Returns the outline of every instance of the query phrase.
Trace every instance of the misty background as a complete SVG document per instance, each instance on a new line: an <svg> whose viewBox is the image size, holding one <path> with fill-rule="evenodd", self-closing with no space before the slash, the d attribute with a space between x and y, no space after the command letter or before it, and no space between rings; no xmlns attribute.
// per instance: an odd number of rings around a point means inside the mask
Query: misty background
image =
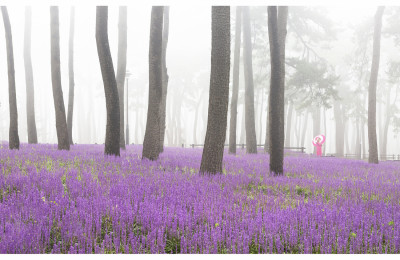
<svg viewBox="0 0 400 260"><path fill-rule="evenodd" d="M334 99L323 91L321 100L326 101L309 108L304 103L308 95L297 83L305 78L298 78L294 65L307 71L307 66L301 67L301 60L307 58L309 62L321 65L324 71L322 78L331 78L330 85L337 93L346 115L344 153L356 154L356 138L360 135L360 144L368 154L367 124L361 122L366 115L368 82L372 56L373 22L376 6L363 7L289 7L288 34L286 44L287 69L285 94L290 102L285 105L285 119L291 104L295 107L292 112L290 142L284 146L302 146L300 133L308 116L304 141L307 153L312 153L313 121L311 114L317 106L320 110L320 134L326 134L325 153L335 153L335 134ZM211 7L199 6L195 7L172 5L170 9L170 18L167 63L169 78L168 88L165 145L172 146L203 144L206 131L211 52ZM106 123L106 109L103 84L95 41L95 20L96 10L94 6L75 6L75 38L74 43L75 93L73 125L73 139L75 143L104 143ZM151 6L128 5L128 32L127 69L132 75L128 78L130 143L142 144L145 130L148 96L148 55ZM379 154L385 130L386 119L390 113L387 141L387 154L400 154L400 139L397 134L400 126L397 108L400 102L397 98L400 80L396 65L400 60L397 33L390 31L397 8L387 6L383 20L381 58L377 91L377 129ZM35 98L35 114L39 143L57 143L50 63L50 7L32 6L32 58ZM265 143L270 68L267 23L267 6L251 8L256 135L258 144ZM24 6L10 6L8 9L11 23L14 52L19 132L20 142L27 143L25 74L23 60ZM0 25L0 140L8 141L9 121L7 66L4 26ZM65 106L68 104L68 68L69 6L59 6L60 30L61 76ZM109 40L115 71L117 62L118 34L118 6L110 6L108 25ZM241 60L238 108L237 144L245 143L244 128L244 87L243 64ZM235 8L231 8L231 45L233 54ZM301 28L309 28L310 34L302 34ZM307 25L301 15L308 16ZM231 68L234 59L231 54Z"/></svg>

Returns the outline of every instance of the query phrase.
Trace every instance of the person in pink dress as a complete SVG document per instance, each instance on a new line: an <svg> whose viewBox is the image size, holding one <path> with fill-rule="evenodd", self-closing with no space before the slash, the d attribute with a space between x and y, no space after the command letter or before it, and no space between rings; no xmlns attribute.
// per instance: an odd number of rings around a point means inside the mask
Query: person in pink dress
<svg viewBox="0 0 400 260"><path fill-rule="evenodd" d="M322 146L325 140L324 141L324 137L325 136L321 135L314 138L312 142L315 147L316 147L316 150L317 156L322 156Z"/></svg>

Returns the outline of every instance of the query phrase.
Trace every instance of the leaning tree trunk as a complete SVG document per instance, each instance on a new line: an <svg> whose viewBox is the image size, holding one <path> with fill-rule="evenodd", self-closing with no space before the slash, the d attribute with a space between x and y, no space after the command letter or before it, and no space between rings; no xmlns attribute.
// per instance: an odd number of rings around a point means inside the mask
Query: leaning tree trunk
<svg viewBox="0 0 400 260"><path fill-rule="evenodd" d="M229 154L236 154L236 150L237 118L237 108L239 87L240 55L241 33L241 14L242 10L240 7L236 7L235 35L235 39L233 69L232 95L231 102L230 122L229 137Z"/></svg>
<svg viewBox="0 0 400 260"><path fill-rule="evenodd" d="M73 116L74 96L74 84L75 86L74 77L74 61L73 57L74 47L74 38L75 16L75 7L71 7L70 14L70 22L69 43L69 58L68 62L69 70L69 90L68 109L67 122L68 130L69 142L71 145L73 144L72 133Z"/></svg>
<svg viewBox="0 0 400 260"><path fill-rule="evenodd" d="M126 73L127 55L127 6L120 6L119 9L118 37L118 55L117 74L116 79L118 91L120 112L120 140L119 142L120 148L125 149L124 114L124 85Z"/></svg>
<svg viewBox="0 0 400 260"><path fill-rule="evenodd" d="M257 143L255 125L254 97L253 69L252 66L252 50L251 37L250 18L250 14L249 7L243 7L243 59L244 65L245 87L245 116L246 138L246 153L257 154Z"/></svg>
<svg viewBox="0 0 400 260"><path fill-rule="evenodd" d="M14 63L13 50L12 37L11 26L8 14L7 7L3 6L1 8L4 25L5 31L6 44L7 54L8 74L9 92L9 104L10 116L9 139L9 149L19 149L20 144L18 132L18 116L16 96L15 78Z"/></svg>
<svg viewBox="0 0 400 260"><path fill-rule="evenodd" d="M164 21L163 25L162 42L162 96L160 110L160 153L164 151L165 130L166 128L166 105L167 95L168 81L169 77L167 72L166 59L166 52L168 40L169 32L169 7L165 5L164 10L164 18L163 16Z"/></svg>
<svg viewBox="0 0 400 260"><path fill-rule="evenodd" d="M288 7L279 7L279 14L276 6L268 6L268 29L270 46L271 66L271 77L269 103L269 117L271 127L269 128L270 134L270 172L272 172L276 175L283 175L284 140L284 80L285 72L284 68L285 52L285 41L287 32L286 28L288 11Z"/></svg>
<svg viewBox="0 0 400 260"><path fill-rule="evenodd" d="M100 64L104 87L106 103L107 119L105 145L105 154L119 156L120 154L120 111L118 91L114 69L108 39L108 7L104 6L96 6L96 41L99 60Z"/></svg>
<svg viewBox="0 0 400 260"><path fill-rule="evenodd" d="M28 143L33 144L38 143L37 136L37 132L35 116L34 95L34 85L32 64L31 57L31 7L25 7L25 17L24 40L24 61L25 71L26 93L26 99L27 121L28 139Z"/></svg>
<svg viewBox="0 0 400 260"><path fill-rule="evenodd" d="M158 159L160 151L160 107L162 99L162 56L163 22L163 17L164 7L160 6L153 6L151 14L150 41L149 50L149 96L146 129L143 144L142 158L147 158L151 160L155 160Z"/></svg>
<svg viewBox="0 0 400 260"><path fill-rule="evenodd" d="M230 52L230 7L224 6L212 6L212 37L211 60L211 68L210 85L207 130L206 134L200 169L201 174L207 173L211 174L222 173L222 164L227 123L227 116L229 97Z"/></svg>
<svg viewBox="0 0 400 260"><path fill-rule="evenodd" d="M53 96L55 109L56 121L56 125L58 144L58 150L70 150L70 143L69 141L64 102L61 81L60 62L59 31L59 11L57 6L51 6L50 9L51 23L50 21L51 35L51 72L52 82Z"/></svg>
<svg viewBox="0 0 400 260"><path fill-rule="evenodd" d="M379 68L380 52L381 26L382 28L382 18L384 10L384 7L378 7L377 11L375 15L375 23L373 45L373 53L371 69L368 95L369 99L368 106L368 130L369 152L369 163L373 163L378 164L379 160L378 159L377 140L376 129L376 93L378 73Z"/></svg>

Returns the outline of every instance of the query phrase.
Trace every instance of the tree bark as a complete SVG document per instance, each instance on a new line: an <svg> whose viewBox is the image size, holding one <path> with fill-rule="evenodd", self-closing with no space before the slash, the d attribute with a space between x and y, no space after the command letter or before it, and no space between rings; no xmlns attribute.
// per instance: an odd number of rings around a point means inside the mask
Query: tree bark
<svg viewBox="0 0 400 260"><path fill-rule="evenodd" d="M1 9L5 31L6 44L7 54L8 74L9 92L9 105L10 115L9 138L9 149L19 149L20 144L18 132L18 116L16 96L15 78L14 63L13 48L12 37L11 26L7 9L8 8L2 5Z"/></svg>
<svg viewBox="0 0 400 260"><path fill-rule="evenodd" d="M35 116L34 95L34 85L32 64L31 57L31 25L32 21L31 17L31 6L27 6L25 9L25 16L24 39L24 63L25 71L26 93L26 101L27 121L28 139L28 143L33 144L38 144L37 136L37 132Z"/></svg>
<svg viewBox="0 0 400 260"><path fill-rule="evenodd" d="M380 51L380 45L382 22L382 18L384 10L384 7L380 7L379 6L375 15L375 23L373 45L373 53L369 86L368 96L369 100L368 105L368 130L369 152L369 163L379 164L378 155L377 145L376 126L376 94L378 73L379 69Z"/></svg>
<svg viewBox="0 0 400 260"><path fill-rule="evenodd" d="M227 116L229 97L230 54L230 7L222 6L212 6L212 37L211 60L211 67L210 86L207 129L206 134L200 169L201 174L209 173L210 174L222 173L222 164L227 123Z"/></svg>
<svg viewBox="0 0 400 260"><path fill-rule="evenodd" d="M287 32L286 28L288 12L288 7L280 7L268 6L268 29L270 46L271 66L271 77L269 103L269 118L271 126L269 130L270 146L270 172L276 175L283 175L284 139L284 78L285 72L284 68L285 52L285 41Z"/></svg>
<svg viewBox="0 0 400 260"><path fill-rule="evenodd" d="M285 146L290 147L291 145L291 125L292 121L293 107L293 103L292 105L289 101L288 107L289 105L287 116L286 122L287 121L285 144Z"/></svg>
<svg viewBox="0 0 400 260"><path fill-rule="evenodd" d="M120 148L124 149L126 148L125 143L124 118L124 86L126 73L127 55L127 6L120 6L119 9L118 35L118 55L117 74L116 79L118 91L120 112L120 138L119 142Z"/></svg>
<svg viewBox="0 0 400 260"><path fill-rule="evenodd" d="M168 85L169 76L168 75L166 63L166 54L169 32L169 6L165 6L164 9L162 41L162 96L160 110L160 153L164 151L165 130L166 128L166 105Z"/></svg>
<svg viewBox="0 0 400 260"><path fill-rule="evenodd" d="M74 96L74 84L75 86L74 77L74 61L73 57L74 49L74 38L75 16L75 7L71 7L70 14L70 22L69 43L69 58L68 62L69 72L69 90L68 109L67 122L68 130L69 142L72 146L73 143L72 134L73 116Z"/></svg>
<svg viewBox="0 0 400 260"><path fill-rule="evenodd" d="M243 7L243 58L244 66L245 88L245 116L246 138L246 153L257 154L257 143L255 125L254 97L254 84L253 79L252 56L251 29L250 26L250 14L249 7Z"/></svg>
<svg viewBox="0 0 400 260"><path fill-rule="evenodd" d="M52 5L50 8L51 23L50 21L51 35L51 66L52 86L54 103L56 119L56 125L58 144L58 150L70 150L70 143L69 141L64 102L61 82L60 61L59 30L59 14L58 7Z"/></svg>
<svg viewBox="0 0 400 260"><path fill-rule="evenodd" d="M233 68L232 96L231 101L230 123L229 136L229 154L236 154L236 149L237 117L237 109L239 86L240 64L240 56L241 34L241 16L242 10L240 7L236 7L235 35L234 57Z"/></svg>
<svg viewBox="0 0 400 260"><path fill-rule="evenodd" d="M117 85L108 39L108 7L104 6L96 6L96 41L98 54L101 70L104 86L106 103L107 119L105 145L105 155L111 155L120 156L120 111L118 91Z"/></svg>
<svg viewBox="0 0 400 260"><path fill-rule="evenodd" d="M160 109L162 98L162 56L163 24L163 17L164 7L160 6L153 6L151 14L150 40L149 49L149 96L146 129L143 144L142 158L147 158L151 160L157 160L160 152Z"/></svg>

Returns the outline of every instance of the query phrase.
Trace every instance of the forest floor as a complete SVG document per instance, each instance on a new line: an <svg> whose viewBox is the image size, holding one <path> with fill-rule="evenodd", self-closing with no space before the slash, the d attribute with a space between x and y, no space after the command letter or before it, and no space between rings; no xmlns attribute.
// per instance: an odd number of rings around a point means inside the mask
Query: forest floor
<svg viewBox="0 0 400 260"><path fill-rule="evenodd" d="M400 162L382 162L376 166L363 161L324 157L286 155L283 176L276 177L269 175L269 156L261 151L255 155L245 155L241 149L236 156L225 153L223 173L215 176L202 176L198 174L203 149L181 148L166 148L158 161L141 160L142 146L128 146L126 151L121 150L121 157L104 156L104 145L73 145L70 151L58 151L56 145L32 145L22 144L20 150L9 150L6 142L0 146L0 253L400 253Z"/></svg>

